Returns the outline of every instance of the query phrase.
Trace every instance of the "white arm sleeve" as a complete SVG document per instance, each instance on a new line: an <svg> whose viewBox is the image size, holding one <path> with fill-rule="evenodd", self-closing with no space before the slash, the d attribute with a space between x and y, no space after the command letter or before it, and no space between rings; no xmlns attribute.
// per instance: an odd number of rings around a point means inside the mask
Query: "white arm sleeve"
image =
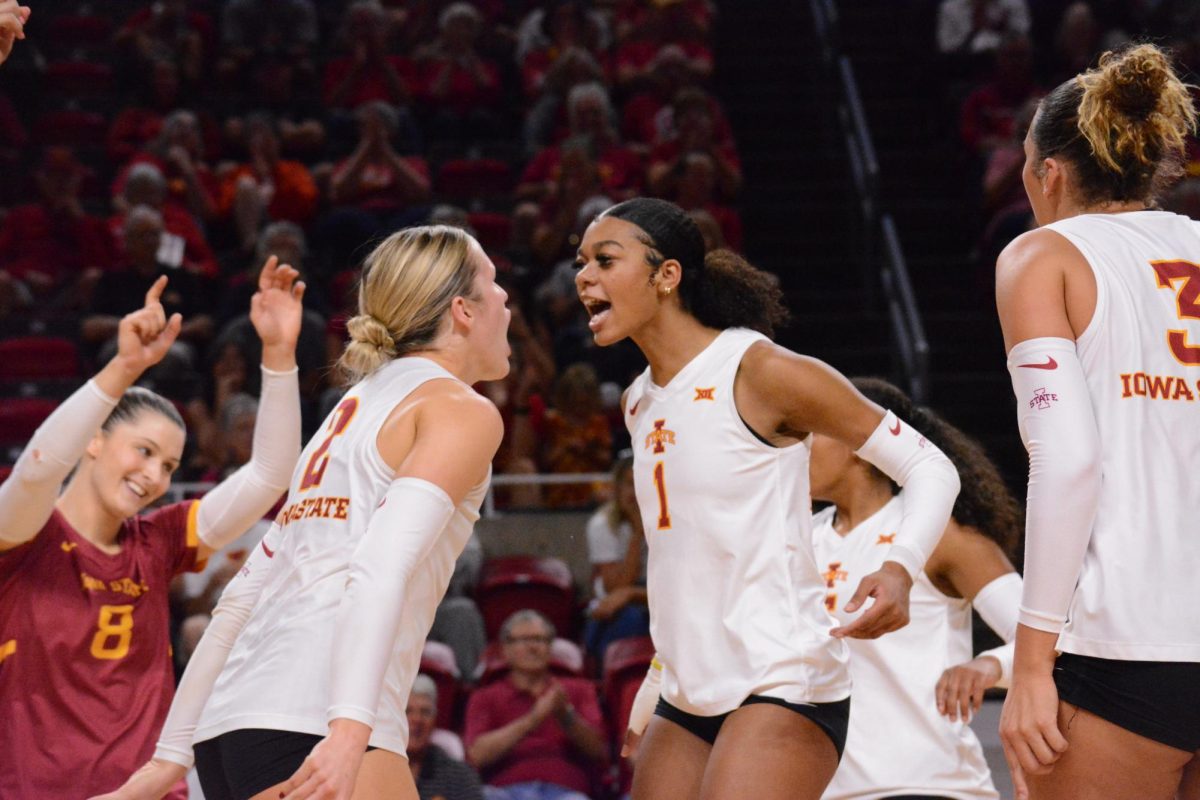
<svg viewBox="0 0 1200 800"><path fill-rule="evenodd" d="M201 498L197 520L198 539L217 551L244 533L269 510L287 488L301 450L301 418L297 368L287 372L276 372L263 367L262 389L253 437L251 460Z"/></svg>
<svg viewBox="0 0 1200 800"><path fill-rule="evenodd" d="M1029 455L1024 586L1018 622L1032 628L1057 634L1064 625L1092 531L1102 480L1099 436L1086 380L1072 340L1057 338L1038 338L1020 343L1009 353L1008 364L1016 397L1019 428Z"/></svg>
<svg viewBox="0 0 1200 800"><path fill-rule="evenodd" d="M63 482L81 458L87 446L118 402L103 392L94 381L90 380L60 405L37 429L18 459L9 477L0 487L0 540L10 546L16 546L34 538L49 519Z"/></svg>
<svg viewBox="0 0 1200 800"><path fill-rule="evenodd" d="M971 603L980 616L1007 644L979 653L980 657L987 656L995 658L1001 666L1001 678L997 685L1007 688L1011 679L1017 621L1023 583L1020 576L1015 571L1001 576L990 582L979 591Z"/></svg>
<svg viewBox="0 0 1200 800"><path fill-rule="evenodd" d="M189 661L176 692L156 746L154 758L171 762L190 768L194 760L192 744L196 725L232 647L255 605L268 576L280 529L273 525L238 573L227 585L213 613L211 621Z"/></svg>
<svg viewBox="0 0 1200 800"><path fill-rule="evenodd" d="M352 558L346 589L339 606L332 652L331 693L327 719L349 718L373 727L383 680L405 610L401 603L408 580L441 535L456 509L450 498L439 486L421 479L408 477L395 480L370 518L368 527Z"/></svg>
<svg viewBox="0 0 1200 800"><path fill-rule="evenodd" d="M656 656L652 661L649 669L633 701L628 724L629 730L635 734L640 735L644 732L654 712L659 698L663 672L663 666Z"/></svg>
<svg viewBox="0 0 1200 800"><path fill-rule="evenodd" d="M949 521L960 486L957 470L941 451L913 428L888 411L872 434L855 454L878 468L904 489L904 513L895 542L891 546L885 559L900 563L915 581L941 538Z"/></svg>

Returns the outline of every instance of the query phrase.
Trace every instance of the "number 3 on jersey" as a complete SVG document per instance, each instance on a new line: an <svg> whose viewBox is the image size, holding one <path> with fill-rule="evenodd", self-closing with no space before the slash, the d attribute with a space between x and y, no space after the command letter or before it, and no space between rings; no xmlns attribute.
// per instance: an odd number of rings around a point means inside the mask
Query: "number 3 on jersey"
<svg viewBox="0 0 1200 800"><path fill-rule="evenodd" d="M1161 261L1151 262L1159 287L1176 292L1177 314L1180 319L1200 320L1200 264L1184 261ZM1189 343L1187 330L1168 330L1168 345L1174 357L1184 365L1193 366L1200 366L1200 343ZM1181 285L1176 289L1175 281L1182 281Z"/></svg>
<svg viewBox="0 0 1200 800"><path fill-rule="evenodd" d="M665 469L664 462L660 461L655 464L653 475L659 506L659 512L657 526L657 530L666 530L671 528L671 522L664 473Z"/></svg>
<svg viewBox="0 0 1200 800"><path fill-rule="evenodd" d="M352 397L342 401L336 409L327 427L329 433L311 457L307 465L299 486L301 492L318 486L321 482L329 461L328 451L335 438L343 434L357 411L358 405L358 398Z"/></svg>

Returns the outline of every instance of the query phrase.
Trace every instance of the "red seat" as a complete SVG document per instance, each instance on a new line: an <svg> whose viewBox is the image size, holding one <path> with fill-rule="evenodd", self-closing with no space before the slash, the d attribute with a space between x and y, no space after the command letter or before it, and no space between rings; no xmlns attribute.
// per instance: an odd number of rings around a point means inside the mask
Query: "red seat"
<svg viewBox="0 0 1200 800"><path fill-rule="evenodd" d="M602 676L603 693L616 744L620 743L627 727L633 700L655 655L655 649L650 636L622 639L612 642L605 652Z"/></svg>
<svg viewBox="0 0 1200 800"><path fill-rule="evenodd" d="M13 469L13 465L6 464L4 465L0 465L0 484L7 480L7 479L11 474Z"/></svg>
<svg viewBox="0 0 1200 800"><path fill-rule="evenodd" d="M438 709L437 728L452 728L454 713L460 690L460 675L453 651L447 644L427 639L424 646L421 659L420 671L430 677L436 685L438 694Z"/></svg>
<svg viewBox="0 0 1200 800"><path fill-rule="evenodd" d="M504 621L512 614L523 609L533 609L547 617L559 633L569 635L575 604L575 594L571 573L565 562L554 557L510 556L490 560L484 564L476 594L476 600L484 619L486 633L489 640L496 638Z"/></svg>
<svg viewBox="0 0 1200 800"><path fill-rule="evenodd" d="M437 190L442 194L460 198L469 198L502 195L511 192L514 184L514 178L512 170L506 162L496 159L454 159L444 162L438 170Z"/></svg>
<svg viewBox="0 0 1200 800"><path fill-rule="evenodd" d="M82 96L91 96L108 93L112 90L114 79L113 69L105 63L79 60L64 60L49 63L45 69L44 78L46 90L75 97Z"/></svg>
<svg viewBox="0 0 1200 800"><path fill-rule="evenodd" d="M509 215L496 212L473 212L468 215L469 223L476 233L477 239L485 250L496 250L503 251L507 249L511 236L511 219Z"/></svg>
<svg viewBox="0 0 1200 800"><path fill-rule="evenodd" d="M8 398L0 401L0 446L24 446L41 423L53 412L57 405L54 401L41 398L33 397L29 398Z"/></svg>
<svg viewBox="0 0 1200 800"><path fill-rule="evenodd" d="M549 668L554 674L566 677L582 677L583 671L584 655L580 647L570 640L559 637L555 639L551 646L550 661ZM486 646L476 673L477 683L481 686L492 682L507 673L508 665L503 654L502 645L498 642L491 642Z"/></svg>
<svg viewBox="0 0 1200 800"><path fill-rule="evenodd" d="M98 113L76 110L47 111L38 116L33 125L33 133L35 140L44 145L87 146L103 144L108 126L104 117Z"/></svg>
<svg viewBox="0 0 1200 800"><path fill-rule="evenodd" d="M76 346L69 340L63 338L32 336L9 339L0 343L0 381L40 380L77 377L79 370L79 358Z"/></svg>

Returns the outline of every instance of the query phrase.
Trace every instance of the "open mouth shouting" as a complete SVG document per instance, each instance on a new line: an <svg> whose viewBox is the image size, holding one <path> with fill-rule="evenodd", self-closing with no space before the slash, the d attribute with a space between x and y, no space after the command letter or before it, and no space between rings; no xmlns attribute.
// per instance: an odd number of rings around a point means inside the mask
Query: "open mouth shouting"
<svg viewBox="0 0 1200 800"><path fill-rule="evenodd" d="M581 300L589 316L589 327L591 331L595 332L599 330L611 315L612 306L610 302L593 297L581 296Z"/></svg>

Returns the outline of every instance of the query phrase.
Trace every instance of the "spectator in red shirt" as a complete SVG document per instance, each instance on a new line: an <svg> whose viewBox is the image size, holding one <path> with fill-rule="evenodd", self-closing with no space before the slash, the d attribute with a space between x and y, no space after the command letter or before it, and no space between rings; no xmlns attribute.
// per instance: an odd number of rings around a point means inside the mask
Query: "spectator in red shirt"
<svg viewBox="0 0 1200 800"><path fill-rule="evenodd" d="M48 147L33 176L39 197L37 202L12 208L0 229L0 306L4 303L23 305L32 300L45 301L53 299L69 305L77 300L69 295L87 271L108 269L114 253L104 220L86 213L80 202L80 186L87 173L68 147Z"/></svg>
<svg viewBox="0 0 1200 800"><path fill-rule="evenodd" d="M683 156L681 163L682 171L678 177L672 200L686 211L706 211L720 226L722 237L727 246L736 251L742 250L742 223L740 215L735 209L718 201L716 194L717 168L713 156L704 152L691 152Z"/></svg>
<svg viewBox="0 0 1200 800"><path fill-rule="evenodd" d="M315 214L319 192L309 170L299 162L281 159L279 138L274 119L266 114L253 114L246 119L244 130L249 157L248 161L235 167L223 180L218 201L218 211L223 216L232 218L239 241L247 254L253 249L261 226L270 221L287 220L306 226Z"/></svg>
<svg viewBox="0 0 1200 800"><path fill-rule="evenodd" d="M134 12L116 34L114 41L126 69L133 75L152 69L154 64L162 60L169 60L178 64L184 83L192 87L199 86L215 41L215 32L212 19L205 13L189 9L186 0L158 0Z"/></svg>
<svg viewBox="0 0 1200 800"><path fill-rule="evenodd" d="M106 148L109 159L116 164L124 164L160 134L165 115L177 107L180 96L179 67L169 59L163 58L150 62L136 77L139 87L137 103L126 106L119 112L110 125L106 138Z"/></svg>
<svg viewBox="0 0 1200 800"><path fill-rule="evenodd" d="M560 163L555 184L552 191L545 196L540 206L540 220L534 231L531 244L533 257L542 265L548 267L560 259L573 257L579 243L580 209L592 198L603 197L599 167L586 140L570 140L562 145ZM605 198L610 206L612 200Z"/></svg>
<svg viewBox="0 0 1200 800"><path fill-rule="evenodd" d="M627 142L640 144L648 147L668 141L676 134L673 101L681 90L698 85L699 78L692 70L686 55L681 47L672 44L660 48L649 67L645 89L632 96L625 104L622 114L622 132ZM724 112L716 98L709 96L709 104L715 127L715 139L723 144L732 144L732 131Z"/></svg>
<svg viewBox="0 0 1200 800"><path fill-rule="evenodd" d="M566 2L548 3L550 7L534 10L522 24L518 36L525 35L524 43L518 38L518 48L523 44L526 50L518 53L523 88L527 98L534 99L542 93L547 76L557 60L575 48L585 51L601 62L606 58L600 46L605 37L602 23L584 1L570 0Z"/></svg>
<svg viewBox="0 0 1200 800"><path fill-rule="evenodd" d="M123 195L129 170L136 163L151 163L161 171L168 183L168 203L190 213L201 223L211 223L216 217L216 204L220 183L204 159L205 144L199 119L191 110L176 110L166 117L157 136L146 149L134 156L115 178L111 191L114 199Z"/></svg>
<svg viewBox="0 0 1200 800"><path fill-rule="evenodd" d="M382 101L374 101L360 107L355 113L359 130L359 141L352 154L334 167L330 182L329 199L333 209L322 216L316 232L324 262L340 268L351 263L354 254L363 244L396 229L417 223L427 216L431 190L429 167L424 158L418 155L400 155L399 150L408 153L417 150L412 141L396 145L401 129L401 116L397 109Z"/></svg>
<svg viewBox="0 0 1200 800"><path fill-rule="evenodd" d="M643 166L638 155L622 144L616 133L614 113L607 91L601 83L591 82L575 86L570 92L567 104L571 138L586 141L598 166L602 187L606 195L618 201L639 193L642 184ZM517 200L541 201L553 193L561 171L562 147L555 145L543 149L527 164L515 193Z"/></svg>
<svg viewBox="0 0 1200 800"><path fill-rule="evenodd" d="M698 87L680 90L673 102L673 117L676 132L674 138L657 146L652 152L646 181L652 194L659 197L670 197L677 191L679 179L686 167L685 158L692 153L703 153L711 156L716 172L716 187L718 196L727 200L735 198L742 184L742 171L736 149L731 141L723 142L718 138L716 123L708 94Z"/></svg>
<svg viewBox="0 0 1200 800"><path fill-rule="evenodd" d="M419 95L433 111L429 129L439 138L465 142L496 130L497 120L492 111L501 99L499 69L494 62L481 56L476 47L482 24L482 14L468 2L456 2L446 7L439 17L440 32L437 39L417 52Z"/></svg>
<svg viewBox="0 0 1200 800"><path fill-rule="evenodd" d="M501 628L501 641L509 672L504 677L472 693L466 713L464 736L468 757L489 784L484 793L488 800L587 800L593 769L605 761L606 749L602 733L603 723L592 683L582 679L554 677L549 670L550 647L556 633L551 623L536 611L525 609L512 614Z"/></svg>
<svg viewBox="0 0 1200 800"><path fill-rule="evenodd" d="M167 203L167 182L161 171L153 163L142 162L133 165L127 173L124 191L121 197L113 202L117 212L109 218L109 229L118 243L123 235L124 222L128 210L140 205L148 206L162 214L165 229L159 255L165 265L174 268L181 267L208 278L218 278L220 270L215 256L202 231L191 214L176 204Z"/></svg>
<svg viewBox="0 0 1200 800"><path fill-rule="evenodd" d="M322 85L323 100L329 108L354 109L371 101L382 101L395 105L408 105L412 98L410 87L416 77L411 63L408 59L386 53L386 45L389 33L389 20L386 12L376 0L357 0L347 8L339 38L349 50L349 54L331 59L325 68Z"/></svg>
<svg viewBox="0 0 1200 800"><path fill-rule="evenodd" d="M1006 38L996 52L992 80L971 92L964 102L961 113L960 128L962 141L973 154L986 160L994 149L1005 146L1013 137L1015 117L1022 106L1040 92L1034 80L1032 43L1025 35Z"/></svg>
<svg viewBox="0 0 1200 800"><path fill-rule="evenodd" d="M633 26L620 25L618 35L621 42L615 55L617 83L620 87L632 89L644 83L648 77L657 53L664 45L673 44L682 50L687 60L689 70L700 80L710 78L713 68L713 55L708 45L706 33L691 14L685 3L652 3L643 5L635 13L640 17Z"/></svg>

